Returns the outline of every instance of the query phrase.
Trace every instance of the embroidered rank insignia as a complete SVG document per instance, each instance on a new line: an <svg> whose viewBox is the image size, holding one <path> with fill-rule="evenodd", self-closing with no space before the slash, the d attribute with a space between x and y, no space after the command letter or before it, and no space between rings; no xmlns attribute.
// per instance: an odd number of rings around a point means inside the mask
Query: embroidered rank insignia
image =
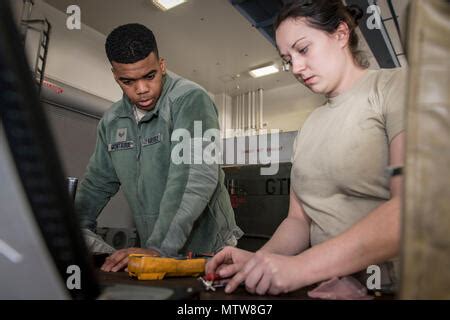
<svg viewBox="0 0 450 320"><path fill-rule="evenodd" d="M118 142L125 142L127 139L127 128L119 128L116 133L116 137L115 141Z"/></svg>

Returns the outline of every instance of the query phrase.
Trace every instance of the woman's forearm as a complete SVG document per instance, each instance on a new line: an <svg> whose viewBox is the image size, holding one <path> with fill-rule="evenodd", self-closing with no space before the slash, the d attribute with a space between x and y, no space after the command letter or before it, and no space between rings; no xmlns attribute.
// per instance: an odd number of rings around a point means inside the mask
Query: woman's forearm
<svg viewBox="0 0 450 320"><path fill-rule="evenodd" d="M400 238L400 220L401 204L400 197L395 197L378 207L367 216L357 223L344 233L338 236L313 247L305 251L296 257L299 267L299 286L305 286L337 276L342 276L351 274L364 269L373 264L381 263L397 255L398 254Z"/></svg>
<svg viewBox="0 0 450 320"><path fill-rule="evenodd" d="M309 225L303 220L288 216L280 225L272 237L261 249L263 251L285 255L295 255L303 251L309 247L310 240L309 235L310 232Z"/></svg>

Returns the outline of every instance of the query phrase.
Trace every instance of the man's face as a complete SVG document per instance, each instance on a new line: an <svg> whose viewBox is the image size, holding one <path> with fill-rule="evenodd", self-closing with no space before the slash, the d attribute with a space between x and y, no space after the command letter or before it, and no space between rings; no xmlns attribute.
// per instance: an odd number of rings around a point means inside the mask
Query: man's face
<svg viewBox="0 0 450 320"><path fill-rule="evenodd" d="M152 110L154 108L161 93L163 85L163 76L166 71L165 63L164 59L158 59L153 51L145 58L132 64L123 64L112 61L112 71L116 81L122 89L125 94L130 100L134 104L139 108L146 111Z"/></svg>

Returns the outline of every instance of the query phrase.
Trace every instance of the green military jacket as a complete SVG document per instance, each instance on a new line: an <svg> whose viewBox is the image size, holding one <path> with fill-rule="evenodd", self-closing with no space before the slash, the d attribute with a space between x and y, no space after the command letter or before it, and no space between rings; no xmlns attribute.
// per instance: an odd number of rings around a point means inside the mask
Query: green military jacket
<svg viewBox="0 0 450 320"><path fill-rule="evenodd" d="M75 201L75 208L81 219L82 226L94 230L96 226L96 219L111 197L122 187L133 214L142 247L156 248L164 255L173 256L191 251L196 252L213 252L225 245L234 244L242 236L242 232L236 225L234 214L227 191L223 182L224 174L218 163L207 163L203 161L193 161L182 163L172 161L171 155L174 148L182 155L186 150L181 151L177 141L171 141L172 133L176 130L189 134L184 140L191 138L192 143L199 133L198 124L194 129L194 121L201 121L201 134L210 129L219 129L217 108L203 88L192 82L176 76L166 75L161 94L154 109L147 113L137 124L133 111L133 106L125 95L106 112L99 123L95 150L89 162L86 173L79 187Z"/></svg>

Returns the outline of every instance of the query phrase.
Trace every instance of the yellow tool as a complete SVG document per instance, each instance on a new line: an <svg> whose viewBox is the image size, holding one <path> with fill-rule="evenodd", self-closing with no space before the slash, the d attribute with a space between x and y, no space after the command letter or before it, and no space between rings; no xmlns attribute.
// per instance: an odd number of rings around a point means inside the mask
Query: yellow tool
<svg viewBox="0 0 450 320"><path fill-rule="evenodd" d="M129 275L137 278L140 280L159 280L165 277L189 276L196 277L205 273L206 258L181 259L158 257L142 254L129 254L128 271Z"/></svg>

